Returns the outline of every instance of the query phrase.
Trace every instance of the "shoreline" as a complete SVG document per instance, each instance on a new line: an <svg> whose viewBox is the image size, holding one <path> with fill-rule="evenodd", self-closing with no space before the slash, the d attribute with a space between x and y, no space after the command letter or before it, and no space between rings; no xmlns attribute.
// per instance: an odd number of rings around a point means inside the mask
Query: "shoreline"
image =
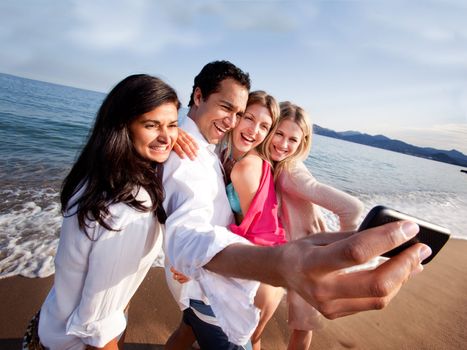
<svg viewBox="0 0 467 350"><path fill-rule="evenodd" d="M463 348L467 342L467 281L463 267L467 265L467 239L450 239L435 259L425 266L425 271L411 279L402 289L398 295L385 310L366 312L327 322L325 328L314 333L311 349L457 349ZM152 268L131 302L125 350L163 349L163 345L180 320L181 314L165 283L164 271L160 268ZM0 297L3 311L0 315L0 349L19 349L24 331L29 320L40 307L53 282L53 276L45 278L30 278L16 276L0 279ZM269 323L263 336L263 348L269 350L286 349L289 332L287 325L285 302L283 301Z"/></svg>

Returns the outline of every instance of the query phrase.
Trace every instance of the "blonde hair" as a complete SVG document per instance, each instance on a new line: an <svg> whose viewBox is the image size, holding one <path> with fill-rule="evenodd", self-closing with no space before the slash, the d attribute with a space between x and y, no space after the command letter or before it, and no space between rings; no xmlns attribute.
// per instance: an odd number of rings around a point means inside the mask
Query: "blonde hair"
<svg viewBox="0 0 467 350"><path fill-rule="evenodd" d="M306 159L311 149L312 127L309 116L304 109L288 101L280 102L280 115L275 127L271 131L262 145L263 151L267 159L271 159L269 149L273 138L281 122L285 120L289 120L294 122L299 126L303 133L303 136L299 145L295 153L280 161L274 164L274 174L275 178L285 169L287 169L294 163L298 161L302 161Z"/></svg>
<svg viewBox="0 0 467 350"><path fill-rule="evenodd" d="M265 91L259 90L250 92L247 103L246 108L253 105L259 105L268 109L272 120L271 128L268 134L274 129L279 119L280 111L279 105L274 97L265 92ZM224 139L225 151L223 159L223 164L229 158L231 153L232 147L232 134L233 130L230 130ZM262 146L266 139L262 143L255 148L261 158L265 160L270 162L270 158L266 155Z"/></svg>

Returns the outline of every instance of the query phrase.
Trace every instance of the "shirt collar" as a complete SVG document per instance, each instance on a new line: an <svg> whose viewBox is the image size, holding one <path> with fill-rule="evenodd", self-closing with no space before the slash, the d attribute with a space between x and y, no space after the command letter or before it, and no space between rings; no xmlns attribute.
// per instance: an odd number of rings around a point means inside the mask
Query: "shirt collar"
<svg viewBox="0 0 467 350"><path fill-rule="evenodd" d="M206 148L212 152L214 152L216 148L216 144L212 144L208 143L204 136L201 133L196 123L188 116L185 121L183 125L183 129L195 138L198 143L198 146Z"/></svg>

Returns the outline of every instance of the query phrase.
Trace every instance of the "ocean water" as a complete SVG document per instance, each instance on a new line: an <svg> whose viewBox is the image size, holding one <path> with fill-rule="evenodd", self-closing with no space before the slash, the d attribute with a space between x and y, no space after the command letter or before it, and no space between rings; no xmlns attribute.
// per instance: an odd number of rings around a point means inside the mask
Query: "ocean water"
<svg viewBox="0 0 467 350"><path fill-rule="evenodd" d="M31 277L44 277L53 273L53 259L56 251L61 220L59 201L60 185L85 141L96 113L105 94L0 74L0 278L16 275ZM467 239L467 174L461 173L460 167L423 159L316 135L314 136L312 152L306 163L318 180L351 193L363 201L367 210L379 204L388 206L449 228L454 237ZM324 212L329 225L333 230L338 228L337 220L330 212Z"/></svg>

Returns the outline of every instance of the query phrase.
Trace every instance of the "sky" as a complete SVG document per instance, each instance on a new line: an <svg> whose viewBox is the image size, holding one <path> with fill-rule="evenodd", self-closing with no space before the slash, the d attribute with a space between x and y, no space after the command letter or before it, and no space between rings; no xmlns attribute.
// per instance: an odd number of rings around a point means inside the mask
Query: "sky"
<svg viewBox="0 0 467 350"><path fill-rule="evenodd" d="M323 0L319 1L239 0L107 0L0 0L0 72L107 93L118 82L131 73L147 73L161 77L176 89L184 105L188 103L194 78L206 63L221 59L229 60L250 74L253 89L266 90L280 101L289 100L305 108L315 124L338 131L354 130L371 134L381 134L420 146L449 150L455 149L467 154L467 1L463 0Z"/></svg>

